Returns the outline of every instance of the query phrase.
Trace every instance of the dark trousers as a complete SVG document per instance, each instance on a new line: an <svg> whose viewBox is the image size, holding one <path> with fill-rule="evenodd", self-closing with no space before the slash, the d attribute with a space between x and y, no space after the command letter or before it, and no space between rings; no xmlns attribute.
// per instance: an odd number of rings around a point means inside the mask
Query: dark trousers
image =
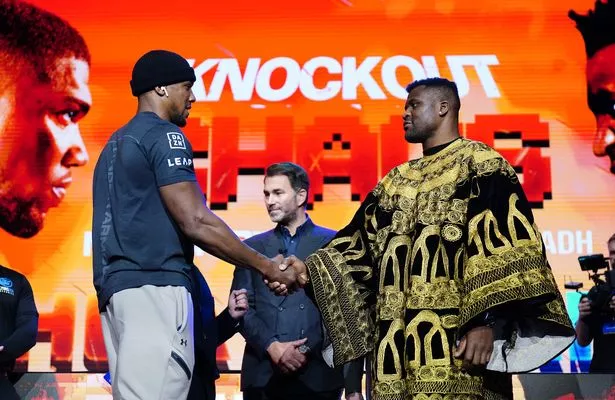
<svg viewBox="0 0 615 400"><path fill-rule="evenodd" d="M21 400L15 389L13 385L9 380L6 375L7 374L0 373L0 398L3 400Z"/></svg>
<svg viewBox="0 0 615 400"><path fill-rule="evenodd" d="M215 400L216 395L215 384L213 380L208 381L204 380L200 377L193 375L193 377L188 395L187 400Z"/></svg>
<svg viewBox="0 0 615 400"><path fill-rule="evenodd" d="M187 400L215 400L216 394L215 379L212 375L213 371L202 364L197 353L193 374Z"/></svg>
<svg viewBox="0 0 615 400"><path fill-rule="evenodd" d="M337 389L332 391L318 392L314 391L298 380L285 378L279 379L273 378L265 388L250 388L243 392L243 399L246 400L340 400L342 393L342 389Z"/></svg>

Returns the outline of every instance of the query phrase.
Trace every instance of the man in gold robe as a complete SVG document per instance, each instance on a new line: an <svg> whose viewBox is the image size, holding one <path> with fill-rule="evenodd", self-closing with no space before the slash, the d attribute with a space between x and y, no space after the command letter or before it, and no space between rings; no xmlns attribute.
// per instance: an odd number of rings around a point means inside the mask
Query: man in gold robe
<svg viewBox="0 0 615 400"><path fill-rule="evenodd" d="M501 155L485 144L461 138L458 129L460 101L456 85L446 79L431 78L410 84L403 119L406 141L422 144L424 157L400 165L388 173L365 199L349 225L342 229L327 246L308 257L304 263L292 256L284 263L297 269L298 285L311 289L333 345L333 363L339 365L365 355L371 359L372 398L376 400L479 399L512 399L511 373L533 370L563 352L575 340L574 331L546 257L540 233L514 169ZM269 287L281 295L291 288L270 281Z"/></svg>

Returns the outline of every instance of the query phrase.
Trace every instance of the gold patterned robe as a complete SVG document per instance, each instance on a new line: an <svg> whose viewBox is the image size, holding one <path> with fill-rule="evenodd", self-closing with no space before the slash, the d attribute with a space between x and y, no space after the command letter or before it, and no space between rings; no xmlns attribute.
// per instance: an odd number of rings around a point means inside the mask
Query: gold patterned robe
<svg viewBox="0 0 615 400"><path fill-rule="evenodd" d="M365 199L351 222L324 248L311 255L306 261L316 301L333 345L333 359L336 366L365 355L371 358L372 398L376 400L421 399L480 399L505 398L488 388L491 380L461 371L461 361L453 358L453 346L477 317L489 310L498 316L494 332L494 351L487 370L511 373L528 371L538 367L564 351L574 340L574 332L559 291L547 261L541 237L515 171L503 157L485 144L460 138L435 154L400 165L388 173Z"/></svg>

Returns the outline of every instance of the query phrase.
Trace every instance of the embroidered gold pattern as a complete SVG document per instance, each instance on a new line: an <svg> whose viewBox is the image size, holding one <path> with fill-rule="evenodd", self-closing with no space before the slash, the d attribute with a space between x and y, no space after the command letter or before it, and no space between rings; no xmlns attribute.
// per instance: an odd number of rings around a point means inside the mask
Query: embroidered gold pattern
<svg viewBox="0 0 615 400"><path fill-rule="evenodd" d="M444 239L450 242L455 242L461 239L462 235L462 229L452 224L448 224L443 227L442 231L442 235Z"/></svg>
<svg viewBox="0 0 615 400"><path fill-rule="evenodd" d="M406 163L392 170L376 187L364 202L350 225L342 230L328 246L306 260L317 301L334 347L334 362L338 365L368 353L372 354L373 400L406 400L499 399L498 395L483 388L482 377L468 375L460 369L461 361L451 356L457 330L480 313L502 303L556 293L556 299L546 305L541 319L570 327L559 291L546 262L540 234L530 214L520 207L518 179L512 167L497 153L484 144L461 139L436 154ZM492 184L490 179L498 179L508 197L496 204L483 204L485 185Z"/></svg>

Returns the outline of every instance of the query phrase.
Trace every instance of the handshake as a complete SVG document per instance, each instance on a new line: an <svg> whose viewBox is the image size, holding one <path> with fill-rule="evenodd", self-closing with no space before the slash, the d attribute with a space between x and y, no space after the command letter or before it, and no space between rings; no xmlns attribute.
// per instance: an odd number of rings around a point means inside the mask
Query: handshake
<svg viewBox="0 0 615 400"><path fill-rule="evenodd" d="M263 273L263 279L265 283L275 294L284 296L304 287L309 281L309 277L305 263L294 256L284 258L281 254L271 259L271 268Z"/></svg>

